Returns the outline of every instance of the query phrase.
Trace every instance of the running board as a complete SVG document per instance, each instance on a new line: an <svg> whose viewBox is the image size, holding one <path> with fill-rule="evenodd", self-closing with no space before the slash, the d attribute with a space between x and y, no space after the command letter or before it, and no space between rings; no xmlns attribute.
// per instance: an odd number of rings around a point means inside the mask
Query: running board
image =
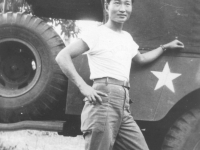
<svg viewBox="0 0 200 150"><path fill-rule="evenodd" d="M42 130L49 131L62 132L64 127L64 123L66 122L56 121L20 121L22 122L12 123L0 123L0 131L8 131L21 130L25 129L36 130Z"/></svg>

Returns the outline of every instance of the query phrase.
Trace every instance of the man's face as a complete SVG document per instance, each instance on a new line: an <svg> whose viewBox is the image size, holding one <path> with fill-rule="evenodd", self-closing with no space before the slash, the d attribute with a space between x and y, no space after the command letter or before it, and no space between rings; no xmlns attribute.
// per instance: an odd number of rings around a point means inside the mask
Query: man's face
<svg viewBox="0 0 200 150"><path fill-rule="evenodd" d="M132 10L132 1L130 0L111 0L109 4L107 6L107 10L109 17L109 19L115 22L122 23L123 23L127 20L128 20L131 14Z"/></svg>

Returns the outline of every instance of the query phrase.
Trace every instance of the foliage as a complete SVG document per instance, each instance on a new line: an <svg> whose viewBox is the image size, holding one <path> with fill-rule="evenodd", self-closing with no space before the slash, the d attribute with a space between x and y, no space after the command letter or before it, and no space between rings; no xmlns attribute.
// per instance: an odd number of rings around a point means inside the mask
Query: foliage
<svg viewBox="0 0 200 150"><path fill-rule="evenodd" d="M54 25L55 26L59 26L60 24L61 28L61 34L63 34L67 36L68 37L72 37L70 36L77 37L77 35L80 31L80 29L75 25L75 21L73 20L60 19L50 18L41 18L44 20L47 22L48 22Z"/></svg>
<svg viewBox="0 0 200 150"><path fill-rule="evenodd" d="M61 34L63 34L68 37L72 37L70 36L76 37L77 35L80 31L75 24L75 21L71 20L62 19L52 18L44 18L44 17L40 19L42 19L46 21L48 23L50 23L56 26L61 26ZM26 1L27 0L6 0L6 3L5 12L11 11L14 12L20 12L30 14L32 14L31 6L28 5ZM4 0L0 0L0 10L2 13L4 5Z"/></svg>
<svg viewBox="0 0 200 150"><path fill-rule="evenodd" d="M2 144L4 143L1 143L0 146L0 150L15 150L17 146L15 145L16 146L11 146L7 147Z"/></svg>

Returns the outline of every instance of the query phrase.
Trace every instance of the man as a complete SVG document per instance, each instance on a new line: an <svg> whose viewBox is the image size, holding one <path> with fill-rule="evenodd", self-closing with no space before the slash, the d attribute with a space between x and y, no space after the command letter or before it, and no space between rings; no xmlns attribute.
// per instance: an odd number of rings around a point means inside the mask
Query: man
<svg viewBox="0 0 200 150"><path fill-rule="evenodd" d="M171 42L146 53L142 54L137 50L139 46L135 43L130 34L122 30L124 22L128 20L132 11L133 0L107 0L105 6L106 11L108 14L108 22L94 30L83 35L82 38L75 41L61 51L56 58L56 60L62 70L66 75L80 90L85 97L85 104L81 116L81 127L85 140L85 150L148 150L148 147L140 130L130 113L129 106L129 95L128 91L129 87L129 76L131 63L146 64L151 62L158 58L166 49L179 49L184 48L183 43L177 40ZM89 78L95 81L92 87L87 84L77 72L72 62L72 58L84 53L87 54L91 74Z"/></svg>

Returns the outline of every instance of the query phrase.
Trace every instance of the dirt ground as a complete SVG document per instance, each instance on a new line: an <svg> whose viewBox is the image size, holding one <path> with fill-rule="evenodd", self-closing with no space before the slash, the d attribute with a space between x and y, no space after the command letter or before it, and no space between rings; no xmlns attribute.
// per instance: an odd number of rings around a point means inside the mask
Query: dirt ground
<svg viewBox="0 0 200 150"><path fill-rule="evenodd" d="M0 150L84 150L84 141L82 136L72 137L67 137L60 135L59 135L55 132L40 131L32 130L21 130L19 131L14 131L4 132L0 132Z"/></svg>

